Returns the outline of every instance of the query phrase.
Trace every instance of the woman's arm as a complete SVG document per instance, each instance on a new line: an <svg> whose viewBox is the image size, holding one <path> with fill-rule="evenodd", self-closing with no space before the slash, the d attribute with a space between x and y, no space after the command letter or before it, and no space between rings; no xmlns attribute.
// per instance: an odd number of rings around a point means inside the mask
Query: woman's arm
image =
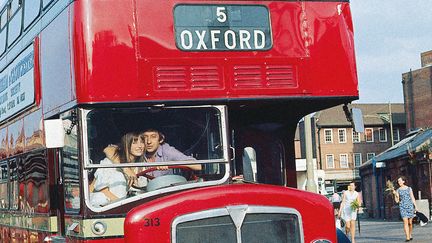
<svg viewBox="0 0 432 243"><path fill-rule="evenodd" d="M345 201L345 191L342 195L342 201L340 205L340 207L338 213L338 217L342 216L341 215L341 210L343 210L345 203L346 199Z"/></svg>
<svg viewBox="0 0 432 243"><path fill-rule="evenodd" d="M103 189L99 192L101 192L110 200L108 201L112 201L118 199L118 197L112 193L109 189L109 187L108 189L107 187Z"/></svg>
<svg viewBox="0 0 432 243"><path fill-rule="evenodd" d="M399 203L400 199L400 198L399 194L397 190L395 190L393 191L394 197L394 199L396 203Z"/></svg>
<svg viewBox="0 0 432 243"><path fill-rule="evenodd" d="M94 179L89 186L89 190L90 192L94 192L95 185L96 181L96 179Z"/></svg>
<svg viewBox="0 0 432 243"><path fill-rule="evenodd" d="M417 211L417 207L414 195L413 194L412 188L410 188L410 197L412 202L414 206L414 210Z"/></svg>
<svg viewBox="0 0 432 243"><path fill-rule="evenodd" d="M103 151L108 159L112 161L113 163L117 164L121 162L119 157L118 154L118 147L115 145L108 145Z"/></svg>
<svg viewBox="0 0 432 243"><path fill-rule="evenodd" d="M202 170L202 168L201 164L195 164L191 165L186 165L184 166L188 167L193 170Z"/></svg>
<svg viewBox="0 0 432 243"><path fill-rule="evenodd" d="M356 199L359 205L361 206L362 204L362 200L360 196L360 193L358 192L357 191L357 195Z"/></svg>

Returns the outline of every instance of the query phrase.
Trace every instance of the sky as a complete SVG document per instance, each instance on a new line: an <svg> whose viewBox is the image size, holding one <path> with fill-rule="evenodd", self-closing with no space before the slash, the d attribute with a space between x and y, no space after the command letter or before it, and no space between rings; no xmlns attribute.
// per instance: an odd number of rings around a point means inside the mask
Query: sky
<svg viewBox="0 0 432 243"><path fill-rule="evenodd" d="M403 103L402 73L421 68L420 53L432 50L432 0L351 0L351 9L354 25L355 44L360 98L356 103Z"/></svg>

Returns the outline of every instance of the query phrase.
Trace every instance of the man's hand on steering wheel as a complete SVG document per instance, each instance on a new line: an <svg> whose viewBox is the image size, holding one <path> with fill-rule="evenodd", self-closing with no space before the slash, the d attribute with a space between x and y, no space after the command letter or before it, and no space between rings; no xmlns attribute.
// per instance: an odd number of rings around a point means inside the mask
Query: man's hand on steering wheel
<svg viewBox="0 0 432 243"><path fill-rule="evenodd" d="M151 167L147 169L136 174L136 178L137 177L143 176L151 180L155 178L154 176L148 174L148 173L159 170L177 169L185 170L188 171L192 171L192 169L186 166L180 165L175 165L173 166L161 166Z"/></svg>
<svg viewBox="0 0 432 243"><path fill-rule="evenodd" d="M158 166L154 167L149 167L152 168L156 168L158 170L166 170L170 169L169 166Z"/></svg>

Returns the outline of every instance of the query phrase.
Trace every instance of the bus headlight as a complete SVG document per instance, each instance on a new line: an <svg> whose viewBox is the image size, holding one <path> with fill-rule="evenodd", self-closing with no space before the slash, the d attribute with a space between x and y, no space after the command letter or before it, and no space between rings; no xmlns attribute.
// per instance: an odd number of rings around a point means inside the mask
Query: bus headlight
<svg viewBox="0 0 432 243"><path fill-rule="evenodd" d="M93 223L91 229L94 234L99 235L103 235L106 231L107 227L106 223L105 223L101 221L96 221L94 222Z"/></svg>

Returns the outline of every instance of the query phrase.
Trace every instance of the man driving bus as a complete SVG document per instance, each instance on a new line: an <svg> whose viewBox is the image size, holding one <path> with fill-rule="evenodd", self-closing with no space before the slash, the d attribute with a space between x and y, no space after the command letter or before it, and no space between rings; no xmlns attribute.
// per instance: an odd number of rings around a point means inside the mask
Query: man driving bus
<svg viewBox="0 0 432 243"><path fill-rule="evenodd" d="M145 140L146 150L145 157L148 162L163 162L170 161L191 160L195 160L193 157L185 155L167 143L165 143L165 137L160 131L153 129L148 129L142 133ZM184 165L193 170L201 170L201 165L197 164L192 165ZM164 169L159 166L158 169Z"/></svg>

